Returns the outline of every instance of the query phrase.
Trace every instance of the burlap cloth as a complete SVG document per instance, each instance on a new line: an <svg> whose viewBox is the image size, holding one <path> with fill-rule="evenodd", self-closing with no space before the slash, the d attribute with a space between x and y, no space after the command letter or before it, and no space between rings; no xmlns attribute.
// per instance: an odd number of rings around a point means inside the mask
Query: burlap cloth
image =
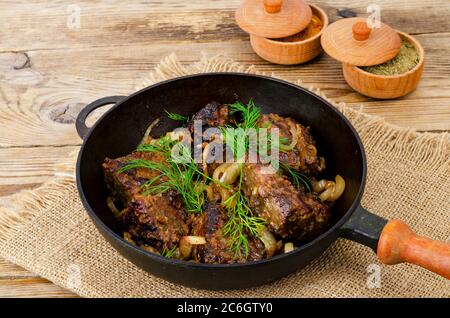
<svg viewBox="0 0 450 318"><path fill-rule="evenodd" d="M190 289L164 281L141 270L119 255L99 234L85 212L79 199L74 178L74 155L56 168L54 180L35 190L25 191L0 199L0 256L83 296L92 297L173 297L181 296L196 297L218 296L279 297L409 297L417 296L450 297L450 282L421 268L406 264L382 266L370 248L340 238L322 255L305 268L290 276L272 284L252 289L218 292ZM362 138L368 156L368 179L362 205L371 211L386 218L400 218L407 222L417 233L439 240L450 241L450 142L448 134L417 133L411 130L390 125L380 118L367 115L339 103L338 108L350 119ZM140 87L168 78L201 72L226 71L257 72L253 67L246 67L224 57L204 58L192 65L182 66L172 54L162 61ZM381 265L381 283L378 289L373 282L372 271Z"/></svg>

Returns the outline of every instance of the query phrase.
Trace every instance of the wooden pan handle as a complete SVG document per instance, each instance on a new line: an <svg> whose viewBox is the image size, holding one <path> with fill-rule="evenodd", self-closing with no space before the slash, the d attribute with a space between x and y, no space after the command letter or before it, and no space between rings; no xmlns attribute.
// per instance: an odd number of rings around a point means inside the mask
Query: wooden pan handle
<svg viewBox="0 0 450 318"><path fill-rule="evenodd" d="M412 232L410 228L403 222L399 220L392 220L387 223L382 232L378 244L377 253L381 262L390 265L405 262L415 264L434 272L450 280L450 244L436 241L423 237L421 237Z"/></svg>
<svg viewBox="0 0 450 318"><path fill-rule="evenodd" d="M264 0L264 7L266 12L269 13L276 13L280 11L281 9L282 4L282 0Z"/></svg>

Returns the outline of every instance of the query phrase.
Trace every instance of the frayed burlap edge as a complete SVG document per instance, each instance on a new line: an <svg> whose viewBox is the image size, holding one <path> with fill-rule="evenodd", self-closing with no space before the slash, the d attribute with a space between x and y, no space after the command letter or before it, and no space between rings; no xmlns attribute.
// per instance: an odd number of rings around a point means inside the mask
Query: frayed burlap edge
<svg viewBox="0 0 450 318"><path fill-rule="evenodd" d="M383 118L367 114L349 107L344 103L336 103L323 94L320 90L313 87L305 87L327 100L349 118L357 130L370 132L373 138L367 138L365 143L376 149L386 149L387 145L397 154L406 154L406 159L420 166L425 166L443 174L450 174L450 139L448 133L419 133L412 129L401 127L387 123ZM75 167L76 153L74 153L55 167L55 179L46 183L37 189L21 191L10 196L0 198L0 243L20 232L21 228L34 219L57 195L75 182ZM162 60L158 66L141 82L134 88L139 89L170 78L206 72L239 72L265 75L277 77L274 73L269 74L259 71L253 66L245 66L225 56L220 55L212 57L202 56L198 62L183 66L175 54L171 54ZM19 265L26 269L37 273L63 287L68 288L64 282L56 280L50 275L43 274L40 270L33 268L9 255L0 255L6 259ZM295 83L301 87L303 82L299 78ZM83 295L82 291L71 289L77 293ZM383 131L382 138L378 133Z"/></svg>

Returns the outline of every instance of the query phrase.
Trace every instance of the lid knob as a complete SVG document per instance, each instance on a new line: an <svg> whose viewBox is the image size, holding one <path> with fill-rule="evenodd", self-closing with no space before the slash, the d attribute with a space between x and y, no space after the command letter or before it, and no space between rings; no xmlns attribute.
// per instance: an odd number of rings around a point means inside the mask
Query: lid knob
<svg viewBox="0 0 450 318"><path fill-rule="evenodd" d="M358 41L363 41L367 40L370 34L372 29L368 26L366 22L357 22L353 24L352 28L353 38Z"/></svg>
<svg viewBox="0 0 450 318"><path fill-rule="evenodd" d="M264 0L264 8L267 13L276 13L280 11L281 10L282 2L284 1L280 0Z"/></svg>

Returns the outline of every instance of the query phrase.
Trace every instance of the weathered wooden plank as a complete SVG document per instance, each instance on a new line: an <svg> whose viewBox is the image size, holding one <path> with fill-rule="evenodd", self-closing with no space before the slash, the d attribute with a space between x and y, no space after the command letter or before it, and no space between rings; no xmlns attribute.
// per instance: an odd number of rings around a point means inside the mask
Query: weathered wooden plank
<svg viewBox="0 0 450 318"><path fill-rule="evenodd" d="M73 293L62 288L42 278L35 278L30 278L6 279L0 279L0 297L59 297L57 298L77 297Z"/></svg>
<svg viewBox="0 0 450 318"><path fill-rule="evenodd" d="M2 122L0 138L0 146L67 145L75 145L81 142L75 131L73 123L76 115L85 104L97 98L113 94L130 94L160 59L169 53L165 44L155 44L148 46L137 45L132 48L118 48L112 51L107 48L75 49L71 50L52 50L52 59L48 59L48 51L42 50L29 52L27 57L20 53L0 53L1 69L0 78L3 84L0 88L0 118ZM352 104L364 102L368 105L373 103L373 107L369 107L371 113L386 116L387 120L395 124L414 127L420 130L450 130L447 99L450 94L450 62L444 57L450 55L450 48L447 40L449 33L417 36L425 47L427 54L426 67L420 87L412 94L401 99L389 101L377 102L359 95L348 87L343 78L340 64L325 55L306 65L287 67L272 65L257 57L246 42L172 44L170 50L178 54L184 63L190 63L199 59L201 50L211 56L222 53L246 64L256 64L260 70L291 80L302 79L306 86L311 85L322 89L332 98ZM380 104L390 108L388 112L375 106ZM441 116L441 120L436 122L436 116Z"/></svg>
<svg viewBox="0 0 450 318"><path fill-rule="evenodd" d="M77 297L76 295L40 277L39 276L1 258L0 259L0 297L12 297L10 296L19 297Z"/></svg>
<svg viewBox="0 0 450 318"><path fill-rule="evenodd" d="M19 266L12 263L2 258L0 258L0 280L3 279L8 279L10 280L24 278L34 278L39 277L39 276L28 271Z"/></svg>
<svg viewBox="0 0 450 318"><path fill-rule="evenodd" d="M32 183L12 184L8 184L0 185L0 197L5 196L11 195L22 190L29 190L34 189L43 184L41 183L34 183L30 182Z"/></svg>
<svg viewBox="0 0 450 318"><path fill-rule="evenodd" d="M16 186L18 185L31 186L42 183L56 177L54 173L58 172L58 164L70 154L77 150L78 147L70 146L65 147L51 147L11 148L1 149L0 154L0 185L5 186L11 185Z"/></svg>
<svg viewBox="0 0 450 318"><path fill-rule="evenodd" d="M209 41L245 40L246 34L235 24L234 13L239 1L197 1L195 6L183 1L157 3L153 2L131 3L127 1L121 1L98 3L79 1L75 4L68 1L41 1L32 3L23 0L14 3L4 2L0 5L0 51L8 51L101 46L105 47L122 45L151 44L155 42L188 41L204 42ZM450 8L446 0L433 1L431 5L419 0L401 2L386 1L377 1L382 11L382 20L394 27L409 33L449 32ZM332 22L350 13L362 16L367 15L366 8L372 1L311 1L325 8ZM71 13L80 9L80 28L72 27Z"/></svg>

